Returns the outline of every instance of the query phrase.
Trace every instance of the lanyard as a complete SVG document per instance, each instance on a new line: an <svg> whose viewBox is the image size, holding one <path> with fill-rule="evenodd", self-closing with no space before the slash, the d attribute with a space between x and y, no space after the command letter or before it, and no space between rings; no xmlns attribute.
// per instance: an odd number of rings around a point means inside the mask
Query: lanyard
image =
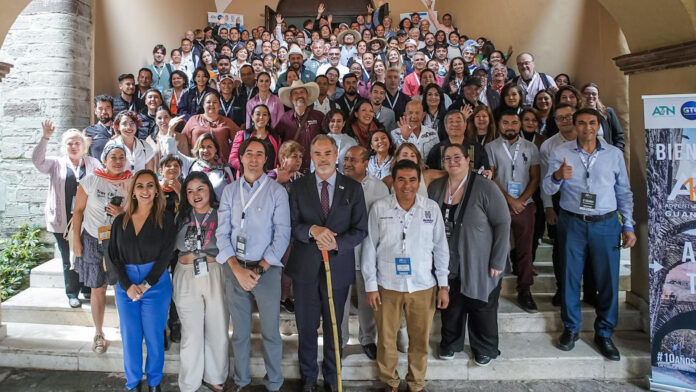
<svg viewBox="0 0 696 392"><path fill-rule="evenodd" d="M512 179L514 182L515 163L519 151L520 145L520 143L517 143L514 153L514 155L510 154L509 148L507 143L504 144L504 149L507 155L510 159L512 163Z"/></svg>
<svg viewBox="0 0 696 392"><path fill-rule="evenodd" d="M182 91L177 97L177 95L175 90L173 90L172 94L175 102L178 103L180 100L181 95L183 94L183 89Z"/></svg>
<svg viewBox="0 0 696 392"><path fill-rule="evenodd" d="M232 98L229 102L229 104L226 108L223 99L221 99L220 102L221 107L225 116L229 118L230 118L229 113L232 108L232 103L233 99Z"/></svg>
<svg viewBox="0 0 696 392"><path fill-rule="evenodd" d="M159 68L159 71L157 66L153 64L153 66L152 68L157 75L158 77L158 81L161 79L164 68L164 65Z"/></svg>
<svg viewBox="0 0 696 392"><path fill-rule="evenodd" d="M195 90L195 94L196 94L194 99L195 99L197 109L199 106L200 108L202 97L203 99L204 94L202 93L199 94L197 87ZM204 91L205 93L205 90Z"/></svg>
<svg viewBox="0 0 696 392"><path fill-rule="evenodd" d="M249 207L255 199L261 192L260 192L265 185L268 181L267 177L260 186L254 193L250 200L246 203L243 188L243 183L246 182L242 179L239 180L240 186L240 197L242 206L243 206L241 218L241 229L243 232L244 228L246 212Z"/></svg>
<svg viewBox="0 0 696 392"><path fill-rule="evenodd" d="M465 184L467 179L468 179L468 173L462 180L456 189L453 193L450 193L451 188L448 180L448 184L447 190L448 194L448 199L447 206L445 211L445 215L444 219L447 220L449 219L450 211L454 197L464 185Z"/></svg>
<svg viewBox="0 0 696 392"><path fill-rule="evenodd" d="M378 121L380 119L381 113L381 106L379 111L375 111L375 117Z"/></svg>
<svg viewBox="0 0 696 392"><path fill-rule="evenodd" d="M390 98L388 93L386 94L386 98L388 102L391 109L394 110L394 108L396 104L398 101L400 95L400 91L398 91L397 94L396 93L393 103L392 100Z"/></svg>
<svg viewBox="0 0 696 392"><path fill-rule="evenodd" d="M586 159L588 160L585 159L584 154L580 150L579 154L581 162L585 168L586 170L586 183L589 193L590 183L590 170L592 166L593 166L597 159L597 153L595 152Z"/></svg>
<svg viewBox="0 0 696 392"><path fill-rule="evenodd" d="M250 89L245 86L247 94L247 101L251 100L253 92L253 88L251 89Z"/></svg>
<svg viewBox="0 0 696 392"><path fill-rule="evenodd" d="M344 102L345 102L348 109L349 109L349 113L352 113L354 109L358 102L358 99L355 100L351 106L347 98L344 95Z"/></svg>
<svg viewBox="0 0 696 392"><path fill-rule="evenodd" d="M81 170L83 167L84 161L83 163L83 158L81 157L77 165L78 166L73 166L72 162L69 158L67 161L68 161L68 169L72 170L74 174L77 183L79 184L83 176L81 172Z"/></svg>
<svg viewBox="0 0 696 392"><path fill-rule="evenodd" d="M208 212L206 214L202 222L199 223L199 222L196 216L195 212L192 212L196 224L197 234L197 250L200 251L202 250L202 233L201 226L206 223L212 211L211 207Z"/></svg>
<svg viewBox="0 0 696 392"><path fill-rule="evenodd" d="M405 219L403 219L399 215L399 220L402 227L402 253L406 254L406 236L407 232L415 214L416 205L414 205L409 212L405 215ZM398 210L399 208L397 205L396 209Z"/></svg>

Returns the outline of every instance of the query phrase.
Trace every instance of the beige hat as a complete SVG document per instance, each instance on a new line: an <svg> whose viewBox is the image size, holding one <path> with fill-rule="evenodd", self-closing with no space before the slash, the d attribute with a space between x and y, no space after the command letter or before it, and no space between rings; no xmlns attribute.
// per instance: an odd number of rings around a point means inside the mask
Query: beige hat
<svg viewBox="0 0 696 392"><path fill-rule="evenodd" d="M347 34L350 34L354 36L354 44L361 40L361 36L359 32L355 30L349 29L339 33L337 37L337 42L341 45L345 44L343 43L344 39Z"/></svg>
<svg viewBox="0 0 696 392"><path fill-rule="evenodd" d="M289 59L290 55L294 54L298 54L302 56L303 60L306 60L305 56L306 57L304 52L296 45L291 45L291 46L287 54L287 58Z"/></svg>
<svg viewBox="0 0 696 392"><path fill-rule="evenodd" d="M372 48L372 44L376 42L380 44L379 52L384 51L384 50L387 45L387 41L382 38L376 37L372 39L367 43L368 52L369 50L370 52Z"/></svg>
<svg viewBox="0 0 696 392"><path fill-rule="evenodd" d="M301 80L295 80L290 87L284 87L280 88L278 94L279 98L284 105L288 107L292 108L293 106L291 98L291 92L296 89L301 88L305 89L308 94L307 106L311 105L318 99L319 93L319 86L314 82L303 83Z"/></svg>

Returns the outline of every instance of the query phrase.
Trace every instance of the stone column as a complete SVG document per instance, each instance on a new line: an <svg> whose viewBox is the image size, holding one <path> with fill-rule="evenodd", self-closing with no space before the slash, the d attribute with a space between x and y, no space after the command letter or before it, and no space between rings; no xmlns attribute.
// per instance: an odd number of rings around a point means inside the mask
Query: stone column
<svg viewBox="0 0 696 392"><path fill-rule="evenodd" d="M0 219L3 223L0 236L5 237L12 233L23 221L44 226L44 205L49 177L39 173L33 166L31 160L32 151L41 137L41 121L47 118L52 119L58 130L50 142L49 155L57 154L61 136L66 129L73 128L83 129L90 122L91 68L92 38L91 14L92 0L33 0L18 16L0 49L0 61L15 65L0 85L0 180L6 185L0 187Z"/></svg>
<svg viewBox="0 0 696 392"><path fill-rule="evenodd" d="M1 302L2 302L0 299L0 340L2 340L5 336L6 338L6 326L2 324L2 306Z"/></svg>

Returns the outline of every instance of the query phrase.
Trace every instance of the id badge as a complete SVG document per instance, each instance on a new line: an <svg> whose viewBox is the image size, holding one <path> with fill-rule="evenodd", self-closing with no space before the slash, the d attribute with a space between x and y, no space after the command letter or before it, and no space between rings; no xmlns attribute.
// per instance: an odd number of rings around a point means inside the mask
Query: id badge
<svg viewBox="0 0 696 392"><path fill-rule="evenodd" d="M208 264L205 256L201 256L194 259L194 277L197 278L203 277L207 276L209 271L208 268Z"/></svg>
<svg viewBox="0 0 696 392"><path fill-rule="evenodd" d="M508 182L507 188L507 192L511 197L515 198L519 198L522 192L522 184L519 182L510 181L512 182Z"/></svg>
<svg viewBox="0 0 696 392"><path fill-rule="evenodd" d="M449 239L453 233L454 227L454 223L452 222L447 221L446 223L445 221L445 233L447 238Z"/></svg>
<svg viewBox="0 0 696 392"><path fill-rule="evenodd" d="M238 235L236 241L236 252L238 256L244 257L246 254L246 237L242 235Z"/></svg>
<svg viewBox="0 0 696 392"><path fill-rule="evenodd" d="M404 255L400 255L395 258L396 274L398 276L408 276L412 275L412 270L411 261L410 257Z"/></svg>
<svg viewBox="0 0 696 392"><path fill-rule="evenodd" d="M582 194L581 192L580 203L580 207L579 205L580 210L589 211L594 211L596 207L596 199L597 195L595 194L583 192Z"/></svg>
<svg viewBox="0 0 696 392"><path fill-rule="evenodd" d="M102 226L98 228L98 238L99 243L101 243L105 240L109 240L110 239L111 231L111 226Z"/></svg>

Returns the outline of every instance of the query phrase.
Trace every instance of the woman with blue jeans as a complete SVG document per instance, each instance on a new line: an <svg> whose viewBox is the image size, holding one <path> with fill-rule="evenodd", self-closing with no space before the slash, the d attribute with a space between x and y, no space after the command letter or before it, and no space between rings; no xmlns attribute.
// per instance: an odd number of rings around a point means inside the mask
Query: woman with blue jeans
<svg viewBox="0 0 696 392"><path fill-rule="evenodd" d="M168 269L174 250L176 231L173 214L166 211L166 200L155 173L150 170L142 170L136 173L128 193L128 205L125 213L118 216L113 222L109 250L110 257L117 271L119 278L116 288L116 302L120 318L120 327L123 343L126 386L129 391L141 391L141 381L143 373L142 356L142 342L144 337L148 356L145 367L149 391L161 391L160 383L163 376L164 356L164 335L172 293L172 284Z"/></svg>

